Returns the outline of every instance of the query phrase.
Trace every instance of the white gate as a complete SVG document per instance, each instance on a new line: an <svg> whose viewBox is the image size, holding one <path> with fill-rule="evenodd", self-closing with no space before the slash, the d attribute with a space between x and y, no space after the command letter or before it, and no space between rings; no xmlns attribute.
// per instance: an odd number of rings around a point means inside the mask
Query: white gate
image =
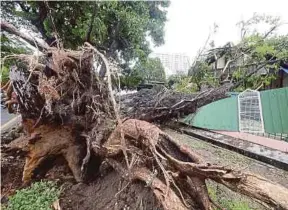
<svg viewBox="0 0 288 210"><path fill-rule="evenodd" d="M262 112L262 108L260 94L258 91L250 90L248 89L238 95L238 101L239 123L239 130L240 132L253 133L264 133L264 128Z"/></svg>

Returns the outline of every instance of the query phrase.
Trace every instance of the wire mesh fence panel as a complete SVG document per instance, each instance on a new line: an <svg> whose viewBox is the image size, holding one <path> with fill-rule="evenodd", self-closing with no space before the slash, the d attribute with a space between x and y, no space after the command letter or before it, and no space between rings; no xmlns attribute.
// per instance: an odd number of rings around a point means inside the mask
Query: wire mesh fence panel
<svg viewBox="0 0 288 210"><path fill-rule="evenodd" d="M264 126L263 121L262 110L260 94L258 91L250 90L248 89L238 95L238 99L239 129L240 132L253 133L257 134L264 133Z"/></svg>

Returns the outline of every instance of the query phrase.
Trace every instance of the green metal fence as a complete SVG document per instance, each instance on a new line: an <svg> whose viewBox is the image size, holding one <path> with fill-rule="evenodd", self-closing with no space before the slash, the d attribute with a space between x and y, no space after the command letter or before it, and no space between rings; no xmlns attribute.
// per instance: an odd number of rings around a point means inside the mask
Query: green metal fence
<svg viewBox="0 0 288 210"><path fill-rule="evenodd" d="M260 92L262 106L265 132L269 135L287 139L288 135L288 88L286 87L287 88L274 89Z"/></svg>
<svg viewBox="0 0 288 210"><path fill-rule="evenodd" d="M203 107L198 110L197 113L189 115L182 120L183 122L197 127L215 130L239 131L238 104L237 97L231 97L214 102ZM288 88L287 87L283 88L263 91L260 91L260 94L262 106L262 111L264 124L265 136L278 138L283 139L288 141Z"/></svg>
<svg viewBox="0 0 288 210"><path fill-rule="evenodd" d="M221 130L238 131L239 127L238 122L238 114L237 97L229 97L231 98L222 99L207 105L201 108L194 114L189 115L185 118L184 118L183 122L198 127L216 130Z"/></svg>

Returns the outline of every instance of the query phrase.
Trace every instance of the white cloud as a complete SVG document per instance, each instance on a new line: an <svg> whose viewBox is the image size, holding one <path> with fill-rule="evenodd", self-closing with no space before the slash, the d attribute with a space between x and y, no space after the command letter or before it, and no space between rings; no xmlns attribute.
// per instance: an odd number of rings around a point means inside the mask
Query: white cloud
<svg viewBox="0 0 288 210"><path fill-rule="evenodd" d="M191 57L195 56L199 48L202 47L209 33L209 30L213 30L213 24L215 23L219 26L218 31L214 37L215 45L219 46L231 41L236 42L240 37L240 30L237 28L236 23L243 19L247 19L253 16L254 13L264 14L276 16L280 16L282 20L288 22L287 0L275 0L271 1L263 0L243 0L239 1L227 0L220 0L216 1L212 0L172 0L171 4L168 10L168 21L165 28L165 44L159 48L154 48L154 52L161 53L184 53ZM284 25L278 32L282 34L288 34L288 25Z"/></svg>

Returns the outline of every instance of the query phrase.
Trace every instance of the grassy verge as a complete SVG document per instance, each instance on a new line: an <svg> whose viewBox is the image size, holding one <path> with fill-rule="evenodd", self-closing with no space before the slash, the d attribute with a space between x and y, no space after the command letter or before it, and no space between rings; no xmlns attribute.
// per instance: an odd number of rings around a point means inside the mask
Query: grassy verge
<svg viewBox="0 0 288 210"><path fill-rule="evenodd" d="M227 210L250 210L255 209L250 207L250 203L247 200L239 198L239 197L228 198L228 197L223 195L223 191L216 185L213 185L209 184L208 187L208 192L210 196L210 197L214 202L218 204L223 208Z"/></svg>

